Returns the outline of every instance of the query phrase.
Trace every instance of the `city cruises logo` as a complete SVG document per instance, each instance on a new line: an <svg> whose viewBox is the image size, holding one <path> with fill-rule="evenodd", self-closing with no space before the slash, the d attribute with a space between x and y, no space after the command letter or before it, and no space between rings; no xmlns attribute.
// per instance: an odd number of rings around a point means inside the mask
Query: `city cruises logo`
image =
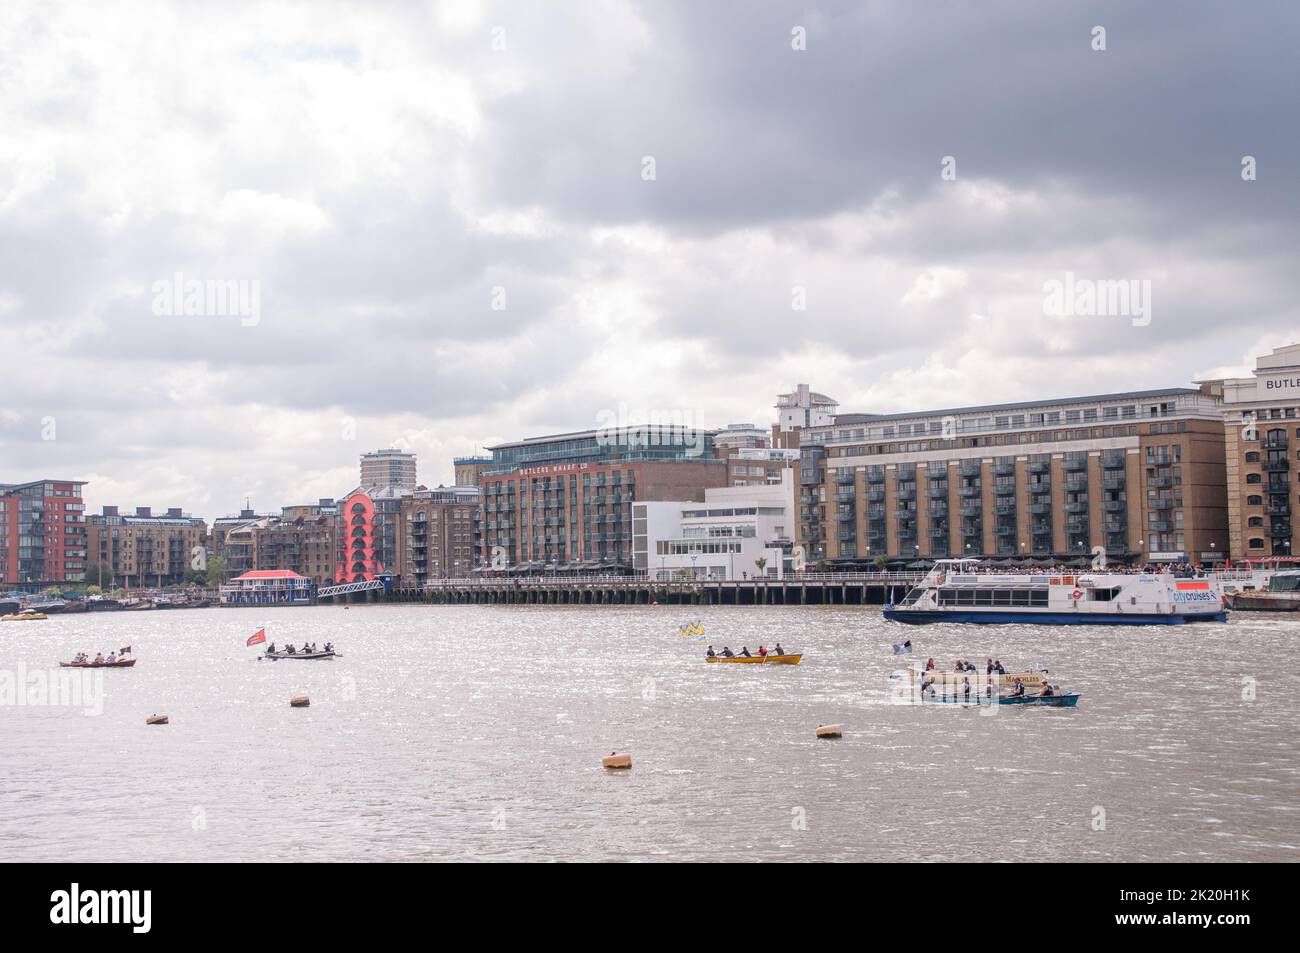
<svg viewBox="0 0 1300 953"><path fill-rule="evenodd" d="M14 668L0 670L0 708L13 707L62 707L81 708L85 716L98 716L103 714L104 687L102 670L94 671L82 668L37 669L29 671L24 663L19 662Z"/></svg>
<svg viewBox="0 0 1300 953"><path fill-rule="evenodd" d="M686 456L702 456L705 446L705 431L698 426L696 413L689 409L647 409L633 412L626 404L620 404L617 409L603 409L597 412L596 440L598 445L630 449L683 446Z"/></svg>
<svg viewBox="0 0 1300 953"><path fill-rule="evenodd" d="M1052 279L1043 284L1043 314L1049 317L1128 317L1135 327L1145 327L1151 323L1151 281L1147 279L1098 280L1085 278L1076 278L1072 271L1066 271L1064 280Z"/></svg>
<svg viewBox="0 0 1300 953"><path fill-rule="evenodd" d="M239 318L243 327L256 327L261 321L261 304L260 281L236 279L225 280L207 279L187 279L178 271L173 278L155 281L152 286L153 299L152 306L153 314L160 317L198 317Z"/></svg>
<svg viewBox="0 0 1300 953"><path fill-rule="evenodd" d="M151 890L92 890L82 891L79 884L74 882L68 890L56 890L51 895L50 922L57 925L130 925L133 932L139 934L148 933L151 928Z"/></svg>

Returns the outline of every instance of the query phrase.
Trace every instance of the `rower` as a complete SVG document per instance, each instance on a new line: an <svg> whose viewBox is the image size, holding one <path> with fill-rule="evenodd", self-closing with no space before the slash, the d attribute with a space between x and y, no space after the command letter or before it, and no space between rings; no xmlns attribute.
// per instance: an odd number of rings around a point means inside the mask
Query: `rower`
<svg viewBox="0 0 1300 953"><path fill-rule="evenodd" d="M735 657L733 653L728 646L724 646L722 657L727 658L731 658Z"/></svg>
<svg viewBox="0 0 1300 953"><path fill-rule="evenodd" d="M742 646L742 651L741 655L748 658L753 657L746 646Z"/></svg>
<svg viewBox="0 0 1300 953"><path fill-rule="evenodd" d="M776 656L783 656L785 653L781 645L778 640L772 653Z"/></svg>
<svg viewBox="0 0 1300 953"><path fill-rule="evenodd" d="M1040 693L1040 697L1050 697L1054 695L1053 687L1048 682L1044 681L1042 690Z"/></svg>
<svg viewBox="0 0 1300 953"><path fill-rule="evenodd" d="M276 650L274 642L273 644L272 642L267 650L267 654L274 654Z"/></svg>
<svg viewBox="0 0 1300 953"><path fill-rule="evenodd" d="M1025 687L1021 679L1017 677L1012 693L1012 697L1022 697L1025 693Z"/></svg>
<svg viewBox="0 0 1300 953"><path fill-rule="evenodd" d="M106 660L107 664L114 664L117 659L116 654L110 650L110 653Z"/></svg>
<svg viewBox="0 0 1300 953"><path fill-rule="evenodd" d="M706 657L711 658L715 658L716 656L713 645L709 645L707 650Z"/></svg>
<svg viewBox="0 0 1300 953"><path fill-rule="evenodd" d="M764 657L768 654L766 649L761 643L758 649L758 653L760 657Z"/></svg>

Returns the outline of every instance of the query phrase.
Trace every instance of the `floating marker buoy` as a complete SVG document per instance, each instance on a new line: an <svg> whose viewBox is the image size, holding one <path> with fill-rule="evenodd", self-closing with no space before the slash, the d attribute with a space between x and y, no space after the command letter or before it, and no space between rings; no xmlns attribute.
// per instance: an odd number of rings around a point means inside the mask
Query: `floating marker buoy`
<svg viewBox="0 0 1300 953"><path fill-rule="evenodd" d="M168 716L154 714L146 719L146 725L166 725L169 723Z"/></svg>
<svg viewBox="0 0 1300 953"><path fill-rule="evenodd" d="M290 701L291 707L309 707L310 703L309 697L306 695L301 695L297 696L293 696Z"/></svg>
<svg viewBox="0 0 1300 953"><path fill-rule="evenodd" d="M817 738L836 739L841 738L843 732L842 725L823 725L816 728L816 734Z"/></svg>
<svg viewBox="0 0 1300 953"><path fill-rule="evenodd" d="M602 759L602 767L609 769L630 769L632 765L631 757L629 753L617 753L613 752Z"/></svg>

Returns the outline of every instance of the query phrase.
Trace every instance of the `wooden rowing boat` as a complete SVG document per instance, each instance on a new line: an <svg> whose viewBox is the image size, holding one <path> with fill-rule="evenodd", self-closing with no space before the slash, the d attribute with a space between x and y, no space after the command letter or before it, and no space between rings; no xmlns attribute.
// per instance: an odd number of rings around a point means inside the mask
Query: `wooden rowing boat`
<svg viewBox="0 0 1300 953"><path fill-rule="evenodd" d="M60 667L87 668L126 667L133 667L136 663L136 659L129 659L125 660L119 660L112 662L59 662Z"/></svg>
<svg viewBox="0 0 1300 953"><path fill-rule="evenodd" d="M47 615L42 612L21 612L19 613L6 615L2 617L2 621L18 621L41 620L47 619Z"/></svg>
<svg viewBox="0 0 1300 953"><path fill-rule="evenodd" d="M778 656L770 654L766 656L757 656L748 657L744 656L728 657L715 656L706 658L706 662L731 663L744 663L753 664L766 663L796 665L800 663L803 654L787 654Z"/></svg>
<svg viewBox="0 0 1300 953"><path fill-rule="evenodd" d="M300 652L291 654L282 652L270 653L265 653L264 658L275 660L283 659L306 660L317 660L330 659L336 657L338 653L334 652L325 652L304 653Z"/></svg>
<svg viewBox="0 0 1300 953"><path fill-rule="evenodd" d="M1000 705L1040 705L1058 707L1076 707L1080 695L1076 692L1072 691L1045 697L1038 695L1004 696L998 699Z"/></svg>

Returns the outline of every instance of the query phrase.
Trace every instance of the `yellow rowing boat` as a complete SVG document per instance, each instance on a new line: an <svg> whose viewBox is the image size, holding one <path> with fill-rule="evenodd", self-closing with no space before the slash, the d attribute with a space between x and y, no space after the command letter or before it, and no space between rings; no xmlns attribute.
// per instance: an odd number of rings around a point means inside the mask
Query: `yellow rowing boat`
<svg viewBox="0 0 1300 953"><path fill-rule="evenodd" d="M14 621L43 620L47 619L47 615L43 613L31 612L21 612L23 613L11 614L0 617L4 621Z"/></svg>
<svg viewBox="0 0 1300 953"><path fill-rule="evenodd" d="M748 663L752 664L765 663L796 665L800 663L803 654L769 655L763 656L753 656L719 657L721 656L706 657L706 662L731 663Z"/></svg>

